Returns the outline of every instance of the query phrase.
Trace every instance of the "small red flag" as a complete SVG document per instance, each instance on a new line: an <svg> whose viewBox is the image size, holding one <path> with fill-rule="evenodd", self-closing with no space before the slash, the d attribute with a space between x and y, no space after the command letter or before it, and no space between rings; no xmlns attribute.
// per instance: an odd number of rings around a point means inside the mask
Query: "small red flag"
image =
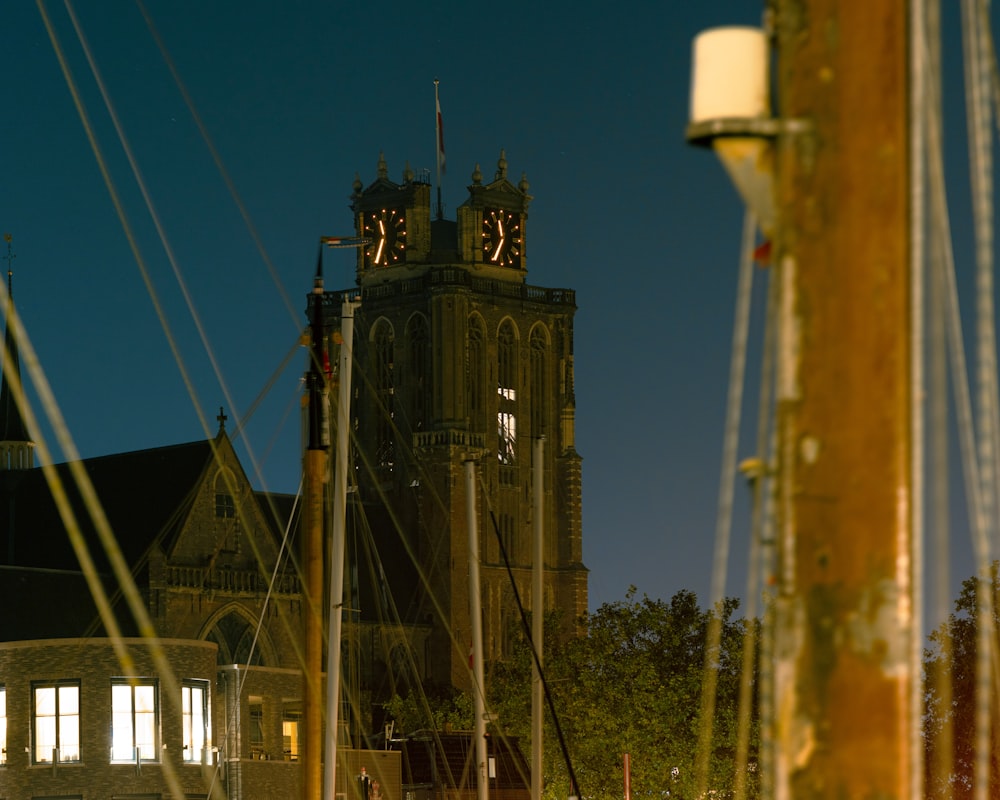
<svg viewBox="0 0 1000 800"><path fill-rule="evenodd" d="M765 266L770 264L772 256L772 242L769 240L765 240L753 250L753 260L761 266Z"/></svg>
<svg viewBox="0 0 1000 800"><path fill-rule="evenodd" d="M437 159L438 169L440 173L446 172L446 163L443 136L443 125L441 109L438 94L438 84L435 80L436 121L437 143Z"/></svg>

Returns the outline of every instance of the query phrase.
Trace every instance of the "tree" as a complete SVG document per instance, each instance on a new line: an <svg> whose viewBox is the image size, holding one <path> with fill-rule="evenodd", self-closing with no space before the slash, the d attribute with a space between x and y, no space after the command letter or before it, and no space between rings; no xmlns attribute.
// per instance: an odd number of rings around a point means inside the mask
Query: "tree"
<svg viewBox="0 0 1000 800"><path fill-rule="evenodd" d="M976 664L979 598L979 579L971 577L963 582L953 613L929 637L929 647L924 650L925 689L924 693L925 797L961 800L972 797L976 749L975 717L976 699ZM991 692L990 725L990 797L997 797L1000 792L1000 765L997 758L997 702L995 677ZM992 603L992 636L996 653L998 622L998 564L994 561L986 588Z"/></svg>
<svg viewBox="0 0 1000 800"><path fill-rule="evenodd" d="M549 644L545 656L545 674L580 789L585 797L618 798L623 792L623 753L631 754L633 795L693 798L706 632L712 613L700 609L692 592L680 591L668 602L648 598L636 599L634 587L623 601L605 604L587 618L585 637ZM732 619L739 602L730 598L717 611L722 623L714 746L710 766L710 787L721 795L732 788L742 645L747 622ZM530 750L530 650L524 636L518 636L514 656L493 667L490 683L491 704L504 731L520 737L523 749ZM551 719L547 713L544 756L546 796L565 798L569 791L569 779ZM754 720L750 761L756 761L756 725ZM749 797L756 794L756 781L749 781Z"/></svg>

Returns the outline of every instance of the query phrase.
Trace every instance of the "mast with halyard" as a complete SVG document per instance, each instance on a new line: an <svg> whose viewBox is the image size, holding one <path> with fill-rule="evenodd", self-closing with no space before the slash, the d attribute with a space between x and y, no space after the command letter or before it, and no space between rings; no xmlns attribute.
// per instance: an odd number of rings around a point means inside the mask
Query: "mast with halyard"
<svg viewBox="0 0 1000 800"><path fill-rule="evenodd" d="M311 298L309 367L306 377L308 404L308 439L304 462L305 589L309 602L305 622L304 711L305 734L303 788L304 800L333 799L335 794L337 734L339 710L343 588L349 432L349 410L354 310L360 301L345 294L341 310L341 339L338 376L337 433L334 467L334 486L328 571L329 595L324 592L323 548L325 536L324 491L329 476L329 389L331 370L326 346L322 265L323 246L342 248L362 246L367 241L359 237L327 237L320 238L320 247ZM322 649L323 627L322 599L328 596L327 683L326 698L322 700ZM323 714L326 709L326 736L322 747Z"/></svg>

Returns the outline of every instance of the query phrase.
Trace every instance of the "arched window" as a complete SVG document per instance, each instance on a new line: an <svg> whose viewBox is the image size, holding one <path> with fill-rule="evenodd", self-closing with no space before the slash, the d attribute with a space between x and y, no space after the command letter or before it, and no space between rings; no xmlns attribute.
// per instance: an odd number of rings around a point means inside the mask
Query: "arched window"
<svg viewBox="0 0 1000 800"><path fill-rule="evenodd" d="M231 611L220 619L205 636L206 640L218 644L217 664L246 664L263 666L264 662L259 641L257 641L256 630L244 616Z"/></svg>
<svg viewBox="0 0 1000 800"><path fill-rule="evenodd" d="M469 336L467 356L467 388L470 423L473 431L486 432L486 363L485 330L481 317L474 316L469 319Z"/></svg>
<svg viewBox="0 0 1000 800"><path fill-rule="evenodd" d="M548 373L548 342L544 329L540 326L536 326L532 331L530 337L530 373L531 435L535 437L547 434L548 422L547 406L549 390L547 377Z"/></svg>
<svg viewBox="0 0 1000 800"><path fill-rule="evenodd" d="M516 463L517 443L517 340L513 325L510 320L506 320L501 324L498 334L498 413L497 417L498 427L498 459L502 465L512 465Z"/></svg>
<svg viewBox="0 0 1000 800"><path fill-rule="evenodd" d="M413 431L425 430L428 423L428 388L431 384L429 351L430 345L428 324L426 318L418 314L411 317L407 327L407 341L409 352L409 389L411 406L410 411L410 424Z"/></svg>
<svg viewBox="0 0 1000 800"><path fill-rule="evenodd" d="M387 321L382 320L377 323L372 337L373 375L376 400L374 412L376 416L374 461L377 467L388 470L393 468L395 461L395 444L394 427L395 405L394 362L394 331Z"/></svg>

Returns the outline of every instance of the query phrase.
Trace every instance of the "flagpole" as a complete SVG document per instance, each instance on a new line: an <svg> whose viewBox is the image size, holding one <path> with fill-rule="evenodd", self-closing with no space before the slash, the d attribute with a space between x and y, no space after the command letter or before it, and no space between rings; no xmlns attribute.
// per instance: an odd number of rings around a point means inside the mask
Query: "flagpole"
<svg viewBox="0 0 1000 800"><path fill-rule="evenodd" d="M441 180L444 169L444 154L442 118L439 97L439 79L434 79L435 95L435 101L436 113L435 117L436 127L436 168L437 218L439 220L443 219L443 210L441 190Z"/></svg>

